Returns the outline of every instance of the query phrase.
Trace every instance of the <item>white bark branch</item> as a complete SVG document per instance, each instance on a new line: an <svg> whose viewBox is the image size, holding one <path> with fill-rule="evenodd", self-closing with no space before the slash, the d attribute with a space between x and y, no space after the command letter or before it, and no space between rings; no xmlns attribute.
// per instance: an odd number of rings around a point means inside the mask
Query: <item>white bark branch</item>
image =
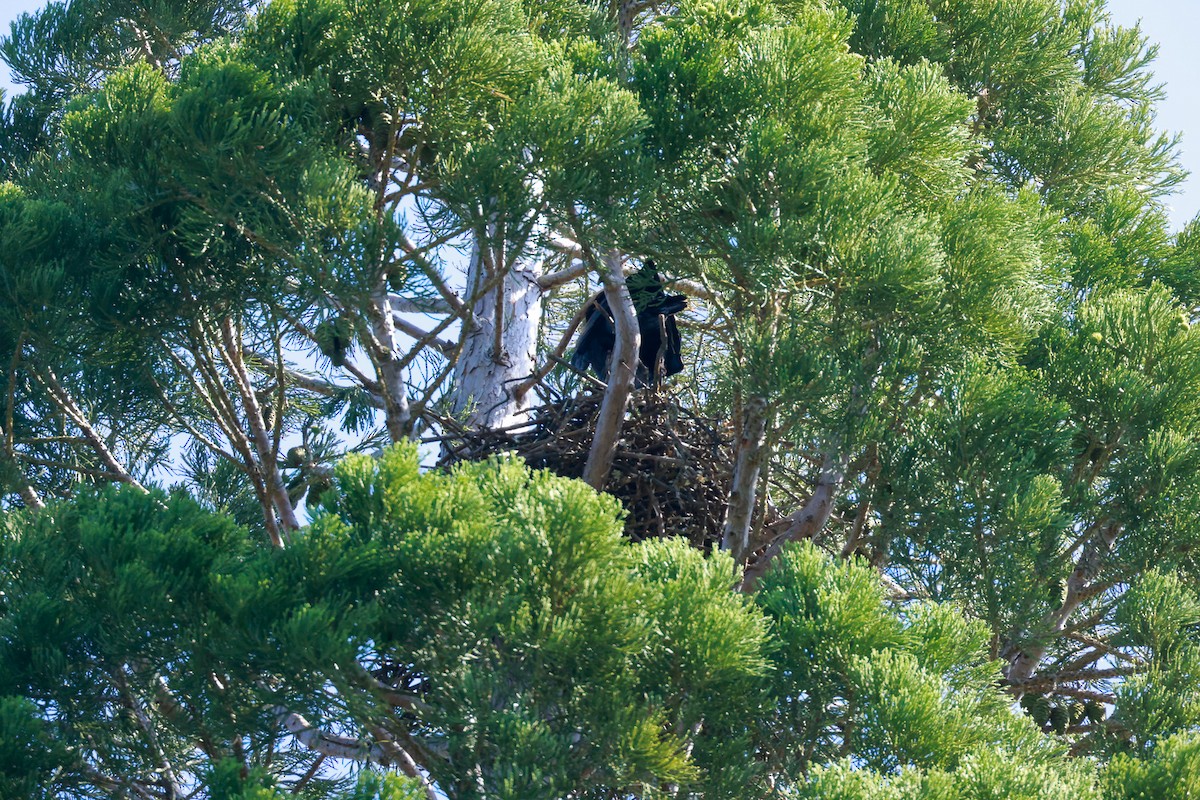
<svg viewBox="0 0 1200 800"><path fill-rule="evenodd" d="M32 485L23 476L19 493L26 507L36 510L40 510L45 509L46 505Z"/></svg>
<svg viewBox="0 0 1200 800"><path fill-rule="evenodd" d="M584 257L584 249L577 241L559 233L552 233L547 236L545 241L547 246L553 250L573 258L580 259Z"/></svg>
<svg viewBox="0 0 1200 800"><path fill-rule="evenodd" d="M666 287L685 295L699 299L708 300L714 299L715 295L713 291L708 287L696 281L681 279L667 281Z"/></svg>
<svg viewBox="0 0 1200 800"><path fill-rule="evenodd" d="M268 434L260 405L243 358L241 337L230 317L222 320L221 335L224 347L218 349L237 387L249 428L251 441L255 449L266 490L283 529L280 540L275 546L283 546L290 531L298 530L300 526L293 509L281 474L277 465L278 455Z"/></svg>
<svg viewBox="0 0 1200 800"><path fill-rule="evenodd" d="M36 510L45 509L45 504L22 470L16 470L17 478L20 484L18 492L27 507ZM12 438L5 433L3 426L0 426L0 439L4 439L6 443L6 451L5 458L9 461L15 461Z"/></svg>
<svg viewBox="0 0 1200 800"><path fill-rule="evenodd" d="M103 439L92 426L79 406L59 381L51 368L47 365L38 370L33 371L34 376L45 386L55 403L72 421L80 431L105 466L117 481L128 484L144 492L144 487L120 464Z"/></svg>
<svg viewBox="0 0 1200 800"><path fill-rule="evenodd" d="M439 796L435 787L426 774L410 753L401 744L389 739L387 733L382 727L374 727L372 731L388 755L404 774L420 783L427 800L439 800Z"/></svg>
<svg viewBox="0 0 1200 800"><path fill-rule="evenodd" d="M386 288L386 279L381 277L379 285L372 294L371 319L372 333L378 344L378 352L374 347L370 347L370 354L378 375L385 407L385 422L392 442L399 442L407 439L412 430L412 417L409 405L403 363L396 350L394 316L389 294Z"/></svg>
<svg viewBox="0 0 1200 800"><path fill-rule="evenodd" d="M608 382L597 421L595 433L583 474L583 480L598 491L602 491L606 484L613 465L627 407L632 394L639 356L640 336L633 303L621 269L621 254L613 249L606 257L603 277L606 297L613 316L616 340L611 359Z"/></svg>
<svg viewBox="0 0 1200 800"><path fill-rule="evenodd" d="M586 262L578 261L569 266L555 272L549 273L538 279L538 286L545 291L549 291L584 276L588 271L588 266Z"/></svg>
<svg viewBox="0 0 1200 800"><path fill-rule="evenodd" d="M456 344L447 340L437 338L436 336L430 337L430 332L423 329L419 326L406 320L397 313L393 313L393 325L401 332L417 340L429 339L428 344L444 355L448 355L454 352L457 348Z"/></svg>
<svg viewBox="0 0 1200 800"><path fill-rule="evenodd" d="M328 733L309 722L306 718L281 706L276 706L272 711L285 729L298 741L309 749L326 756L339 759L373 763L387 766L391 760L385 748L377 743L367 743L355 738Z"/></svg>

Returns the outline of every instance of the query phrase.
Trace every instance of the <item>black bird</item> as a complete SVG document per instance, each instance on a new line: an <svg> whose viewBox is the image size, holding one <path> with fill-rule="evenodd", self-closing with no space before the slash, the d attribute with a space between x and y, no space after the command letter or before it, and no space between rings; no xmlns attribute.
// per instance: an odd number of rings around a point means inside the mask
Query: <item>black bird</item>
<svg viewBox="0 0 1200 800"><path fill-rule="evenodd" d="M637 387L656 386L663 378L683 371L680 334L674 316L686 308L687 302L683 295L666 295L653 260L647 260L641 269L627 277L626 282L636 312L640 335L639 360L636 379ZM591 298L587 307L585 318L571 361L572 366L582 371L589 367L603 380L607 380L610 359L616 340L613 318L605 293L601 291Z"/></svg>

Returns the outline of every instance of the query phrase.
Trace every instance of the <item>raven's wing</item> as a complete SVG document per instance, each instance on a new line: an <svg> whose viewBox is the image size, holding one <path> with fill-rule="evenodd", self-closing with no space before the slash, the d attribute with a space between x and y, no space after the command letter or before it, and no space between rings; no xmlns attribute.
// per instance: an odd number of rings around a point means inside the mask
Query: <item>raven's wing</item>
<svg viewBox="0 0 1200 800"><path fill-rule="evenodd" d="M664 377L668 377L682 372L684 368L681 352L681 336L673 314L665 316L665 323L666 341L663 350L663 357Z"/></svg>
<svg viewBox="0 0 1200 800"><path fill-rule="evenodd" d="M589 301L582 330L578 338L570 362L575 369L583 371L590 367L602 380L607 380L608 362L615 343L615 329L608 310L607 300L601 291Z"/></svg>

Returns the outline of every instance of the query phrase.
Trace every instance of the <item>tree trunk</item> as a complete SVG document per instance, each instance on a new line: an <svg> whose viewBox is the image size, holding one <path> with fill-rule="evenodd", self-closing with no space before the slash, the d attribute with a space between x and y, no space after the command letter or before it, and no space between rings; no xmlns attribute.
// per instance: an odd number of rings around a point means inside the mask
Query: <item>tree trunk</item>
<svg viewBox="0 0 1200 800"><path fill-rule="evenodd" d="M536 257L523 256L510 266L506 265L502 245L492 250L477 240L472 252L467 275L468 296L475 295L463 348L455 368L455 393L453 411L458 418L471 428L482 429L502 428L520 421L529 405L529 395L515 396L517 387L536 370L535 360L542 310L543 291L539 285L540 263Z"/></svg>
<svg viewBox="0 0 1200 800"><path fill-rule="evenodd" d="M730 552L737 563L742 563L748 555L751 526L760 474L767 454L764 448L767 404L765 398L753 397L747 400L743 410L735 457L735 465L722 535L721 549Z"/></svg>
<svg viewBox="0 0 1200 800"><path fill-rule="evenodd" d="M385 277L381 276L371 299L372 305L370 316L371 333L379 350L374 361L383 398L386 425L391 441L395 443L406 440L412 434L413 422L404 374L400 361L402 354L397 350L392 303Z"/></svg>

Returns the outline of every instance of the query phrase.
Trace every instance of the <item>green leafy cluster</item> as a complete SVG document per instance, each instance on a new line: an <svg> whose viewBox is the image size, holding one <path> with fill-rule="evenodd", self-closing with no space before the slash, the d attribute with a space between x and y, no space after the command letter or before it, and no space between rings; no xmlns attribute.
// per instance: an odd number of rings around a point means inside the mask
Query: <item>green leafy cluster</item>
<svg viewBox="0 0 1200 800"><path fill-rule="evenodd" d="M1030 797L1050 797L1060 785L1091 792L1091 778L1014 710L996 686L997 664L986 659L986 629L947 606L924 603L897 610L866 565L835 564L810 545L789 551L752 599L732 592L733 564L666 540L631 545L621 540L615 503L580 483L530 471L513 460L474 464L447 474L420 474L413 449L397 448L377 460L354 458L342 465L323 511L286 551L262 551L249 532L181 495L104 490L31 516L12 512L4 518L0 668L10 693L2 703L5 780L34 796L105 789L170 768L204 785L212 798L275 798L273 786L331 798L337 775L296 783L313 763L302 751L279 756L269 743L282 708L310 724L356 736L365 753L389 735L434 753L429 776L450 797L670 796L681 790L713 797L762 797L767 773L802 796L831 797L834 786L880 783L927 797L984 795L937 793L952 785L1030 786ZM372 778L347 797L408 797L408 784L380 784ZM36 742L38 758L23 755Z"/></svg>

